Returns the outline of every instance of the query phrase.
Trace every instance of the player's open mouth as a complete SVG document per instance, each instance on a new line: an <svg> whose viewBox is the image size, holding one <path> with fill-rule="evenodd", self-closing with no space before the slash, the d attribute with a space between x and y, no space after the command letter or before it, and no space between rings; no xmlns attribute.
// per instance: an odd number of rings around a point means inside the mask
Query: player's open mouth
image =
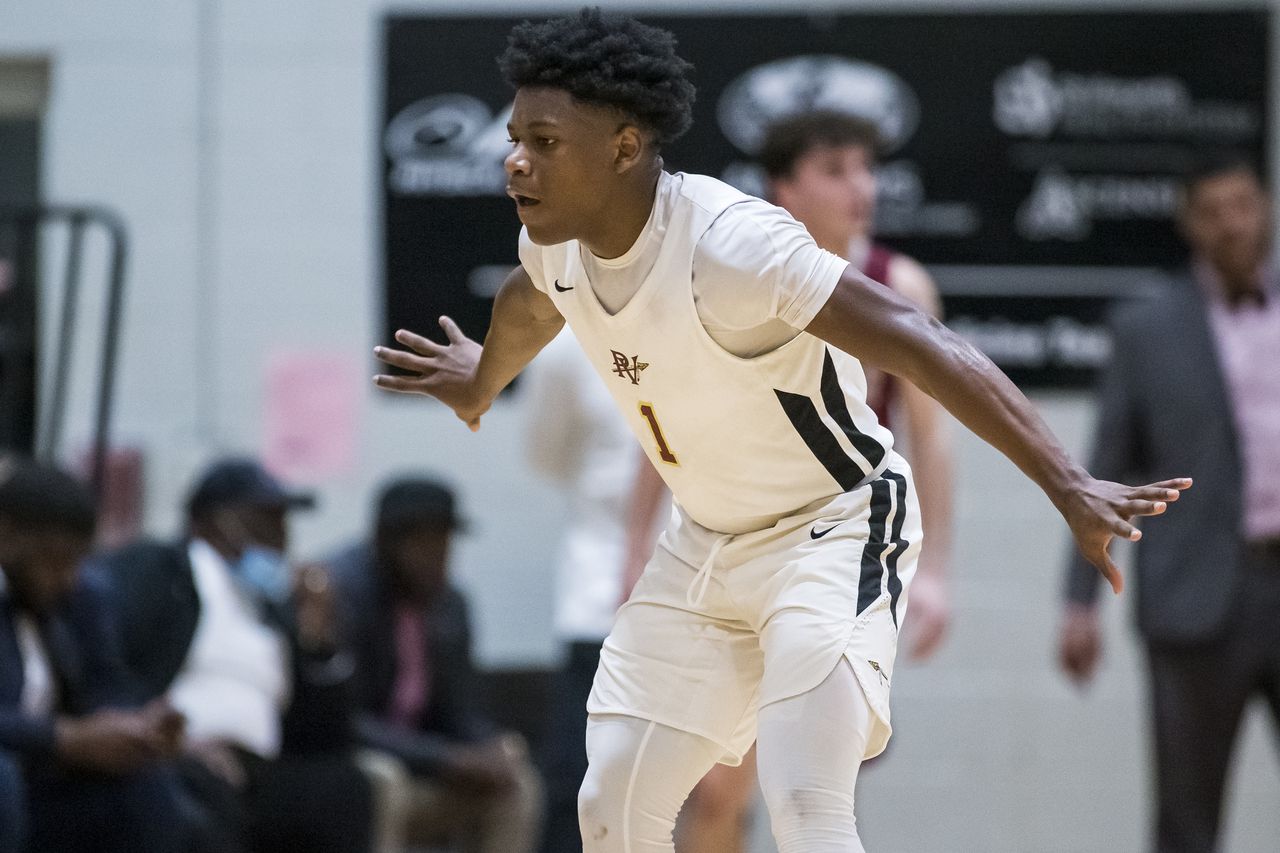
<svg viewBox="0 0 1280 853"><path fill-rule="evenodd" d="M534 206L540 203L540 200L523 194L508 190L508 195L515 200L518 207L523 208Z"/></svg>

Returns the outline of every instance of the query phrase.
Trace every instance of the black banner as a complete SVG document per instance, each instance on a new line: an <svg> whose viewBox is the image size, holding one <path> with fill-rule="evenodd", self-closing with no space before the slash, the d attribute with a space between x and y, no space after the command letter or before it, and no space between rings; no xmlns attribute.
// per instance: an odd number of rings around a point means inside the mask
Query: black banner
<svg viewBox="0 0 1280 853"><path fill-rule="evenodd" d="M764 126L783 114L814 106L847 110L876 121L890 144L879 172L878 236L934 268L950 313L971 330L1004 317L1013 324L1070 320L1093 328L1106 300L1123 295L1152 268L1176 264L1184 253L1173 228L1178 173L1198 147L1241 149L1265 163L1268 45L1267 12L1237 12L647 17L643 20L675 32L681 54L694 63L699 94L693 130L664 153L668 169L710 174L759 195L764 185L752 158ZM515 261L517 219L504 191L505 120L512 97L493 63L515 18L395 17L386 20L386 92L384 125L387 327L425 328L438 313L449 313L473 336L484 333L492 290ZM1093 346L1094 361L1082 364L1048 358L1035 370L1006 362L996 337L984 336L990 354L1029 382L1084 382L1106 351ZM982 284L988 270L1020 268L1024 273Z"/></svg>

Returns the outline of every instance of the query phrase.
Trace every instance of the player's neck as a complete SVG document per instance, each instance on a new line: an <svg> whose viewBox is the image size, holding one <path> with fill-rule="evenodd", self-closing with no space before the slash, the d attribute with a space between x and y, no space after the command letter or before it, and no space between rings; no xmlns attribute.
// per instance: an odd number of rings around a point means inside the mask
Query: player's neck
<svg viewBox="0 0 1280 853"><path fill-rule="evenodd" d="M648 222L655 202L658 182L661 174L661 161L656 167L648 174L629 184L613 194L610 200L610 215L601 217L593 233L584 235L578 239L596 257L606 260L617 258L625 254L636 242Z"/></svg>

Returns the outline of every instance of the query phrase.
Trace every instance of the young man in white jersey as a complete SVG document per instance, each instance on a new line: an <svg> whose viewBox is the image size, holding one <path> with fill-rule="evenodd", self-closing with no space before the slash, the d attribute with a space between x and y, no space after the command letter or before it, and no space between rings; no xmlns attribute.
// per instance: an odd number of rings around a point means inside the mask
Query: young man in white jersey
<svg viewBox="0 0 1280 853"><path fill-rule="evenodd" d="M784 212L707 177L665 173L659 151L689 127L693 88L669 33L588 9L575 16L516 27L499 65L517 91L510 123L509 190L522 221L521 262L497 296L483 348L442 317L447 345L401 330L395 337L409 352L377 347L377 358L412 375L376 377L379 388L435 396L474 430L500 392L567 321L674 494L678 510L605 645L588 708L588 771L580 797L580 824L587 853L670 850L674 817L691 788L717 761L734 764L756 739L760 778L780 853L844 853L861 850L852 813L854 784L860 761L881 751L889 733L888 695L898 631L920 542L920 521L908 467L891 449L892 437L867 406L860 359L916 384L1021 468L1062 512L1080 548L1119 591L1123 580L1106 552L1112 537L1138 538L1130 518L1160 513L1190 481L1177 479L1137 488L1096 480L1069 459L1028 402L988 359L915 306L823 250Z"/></svg>

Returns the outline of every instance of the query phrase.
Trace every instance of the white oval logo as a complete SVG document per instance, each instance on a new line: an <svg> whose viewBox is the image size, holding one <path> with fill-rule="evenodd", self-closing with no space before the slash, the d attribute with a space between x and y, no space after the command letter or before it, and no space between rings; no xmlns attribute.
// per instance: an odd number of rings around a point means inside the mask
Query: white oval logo
<svg viewBox="0 0 1280 853"><path fill-rule="evenodd" d="M403 158L457 157L469 153L469 143L483 132L493 119L492 110L482 101L467 94L452 93L423 98L403 108L389 123L384 134L384 149L392 160Z"/></svg>
<svg viewBox="0 0 1280 853"><path fill-rule="evenodd" d="M895 151L907 142L919 125L919 102L912 89L893 73L881 67L835 55L811 55L778 60L749 70L730 83L720 97L716 113L722 131L732 144L746 154L755 156L770 124L786 116L814 109L823 109L851 114L874 123L881 134L885 154Z"/></svg>

